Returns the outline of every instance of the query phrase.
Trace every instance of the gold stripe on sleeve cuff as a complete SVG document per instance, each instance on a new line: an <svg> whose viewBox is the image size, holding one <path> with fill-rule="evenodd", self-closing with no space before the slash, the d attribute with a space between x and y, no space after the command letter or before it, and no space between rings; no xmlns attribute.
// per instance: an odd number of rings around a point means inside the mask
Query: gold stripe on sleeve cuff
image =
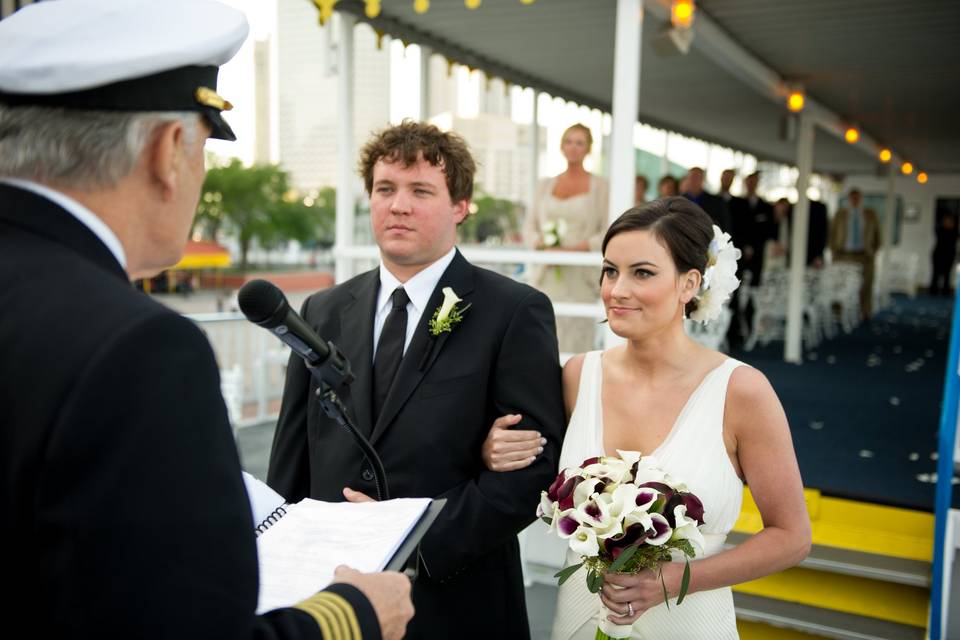
<svg viewBox="0 0 960 640"><path fill-rule="evenodd" d="M359 623L354 610L348 601L338 594L327 592L321 592L297 604L295 608L301 609L315 619L323 632L325 640L362 640Z"/></svg>

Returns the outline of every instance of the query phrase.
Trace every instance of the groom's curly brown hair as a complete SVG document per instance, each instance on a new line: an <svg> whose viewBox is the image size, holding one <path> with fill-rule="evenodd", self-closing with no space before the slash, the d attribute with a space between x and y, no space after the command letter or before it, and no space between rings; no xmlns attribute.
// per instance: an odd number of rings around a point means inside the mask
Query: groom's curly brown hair
<svg viewBox="0 0 960 640"><path fill-rule="evenodd" d="M455 133L442 131L434 125L405 119L401 124L389 127L375 133L362 149L359 161L359 173L363 178L368 195L372 192L374 167L380 159L389 163L400 162L404 168L414 165L421 156L427 162L440 168L445 174L447 187L453 203L472 198L474 177L476 164L465 141Z"/></svg>

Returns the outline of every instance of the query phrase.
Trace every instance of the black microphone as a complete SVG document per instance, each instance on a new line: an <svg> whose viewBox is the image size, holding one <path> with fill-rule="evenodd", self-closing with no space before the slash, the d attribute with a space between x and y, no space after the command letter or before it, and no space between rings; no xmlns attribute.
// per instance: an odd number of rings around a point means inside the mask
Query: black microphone
<svg viewBox="0 0 960 640"><path fill-rule="evenodd" d="M248 282L242 286L238 294L238 302L241 310L248 320L269 330L304 359L312 376L317 380L319 387L316 392L320 406L326 414L347 429L373 468L378 499L382 500L389 499L389 491L382 462L370 443L356 428L351 419L349 412L337 395L336 390L351 383L354 378L348 360L333 343L320 338L314 331L290 306L283 292L270 282L258 279Z"/></svg>
<svg viewBox="0 0 960 640"><path fill-rule="evenodd" d="M248 282L242 286L238 294L239 307L248 320L269 330L305 360L308 365L316 367L324 363L330 355L331 349L291 307L282 291L273 284L265 280L257 279Z"/></svg>

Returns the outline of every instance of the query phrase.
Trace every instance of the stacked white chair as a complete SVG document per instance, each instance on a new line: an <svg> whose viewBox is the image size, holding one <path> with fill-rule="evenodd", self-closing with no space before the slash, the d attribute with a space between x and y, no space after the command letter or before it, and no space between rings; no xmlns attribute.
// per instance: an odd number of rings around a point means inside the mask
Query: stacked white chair
<svg viewBox="0 0 960 640"><path fill-rule="evenodd" d="M760 286L749 288L749 297L753 307L753 316L749 334L744 346L747 351L752 350L758 343L765 345L774 340L783 340L785 336L785 325L788 302L789 278L787 270L780 268L764 270Z"/></svg>

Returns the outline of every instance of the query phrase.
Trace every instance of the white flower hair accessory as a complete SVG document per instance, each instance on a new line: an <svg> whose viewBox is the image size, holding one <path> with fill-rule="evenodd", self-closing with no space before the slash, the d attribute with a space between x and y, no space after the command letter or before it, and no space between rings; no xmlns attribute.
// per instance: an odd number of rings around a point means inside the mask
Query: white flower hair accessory
<svg viewBox="0 0 960 640"><path fill-rule="evenodd" d="M713 238L708 249L708 260L699 292L695 298L697 302L697 309L690 315L690 319L706 324L716 318L721 312L724 304L739 286L740 282L736 275L737 261L741 256L741 251L732 244L730 235L722 231L717 225L713 225Z"/></svg>

